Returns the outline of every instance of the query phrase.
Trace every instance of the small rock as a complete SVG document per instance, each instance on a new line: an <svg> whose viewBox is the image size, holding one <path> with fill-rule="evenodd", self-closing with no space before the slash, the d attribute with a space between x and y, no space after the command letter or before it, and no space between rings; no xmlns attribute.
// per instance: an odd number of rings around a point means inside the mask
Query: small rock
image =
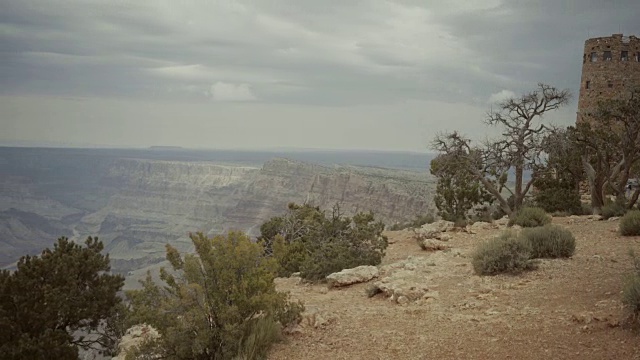
<svg viewBox="0 0 640 360"><path fill-rule="evenodd" d="M619 327L621 326L621 324L620 320L611 318L608 321L607 325L612 328Z"/></svg>
<svg viewBox="0 0 640 360"><path fill-rule="evenodd" d="M591 323L594 319L592 313L587 312L583 312L581 313L577 313L572 315L572 320L579 323L587 324Z"/></svg>
<svg viewBox="0 0 640 360"><path fill-rule="evenodd" d="M429 291L423 295L422 298L423 299L438 299L439 297L439 292L437 291Z"/></svg>
<svg viewBox="0 0 640 360"><path fill-rule="evenodd" d="M303 333L304 331L302 327L298 324L294 324L294 325L287 326L287 327L283 329L283 333L287 335L299 335Z"/></svg>
<svg viewBox="0 0 640 360"><path fill-rule="evenodd" d="M606 221L616 221L620 219L620 217L611 217Z"/></svg>
<svg viewBox="0 0 640 360"><path fill-rule="evenodd" d="M405 304L409 302L409 299L405 296L399 296L396 301L398 302L396 303L403 305L401 304Z"/></svg>

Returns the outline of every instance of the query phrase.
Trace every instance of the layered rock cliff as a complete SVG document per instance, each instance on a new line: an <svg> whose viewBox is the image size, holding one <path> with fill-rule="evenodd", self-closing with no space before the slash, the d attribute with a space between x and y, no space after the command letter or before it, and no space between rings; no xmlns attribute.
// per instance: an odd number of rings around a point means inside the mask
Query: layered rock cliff
<svg viewBox="0 0 640 360"><path fill-rule="evenodd" d="M170 243L182 250L190 250L189 232L201 231L211 235L234 229L257 235L260 225L272 217L284 213L289 202L309 202L328 210L337 202L348 216L360 211L374 211L377 217L389 224L410 219L429 210L432 206L433 180L427 173L356 166L324 166L283 159L268 161L261 167L244 166L203 161L170 161L112 156L102 158L98 164L80 156L73 161L65 156L63 176L55 172L33 172L45 163L43 159L13 165L9 170L20 175L0 178L0 249L4 255L0 260L2 267L16 260L19 254L36 253L53 243L58 236L65 235L80 241L89 236L97 235L104 242L117 270L129 271L160 260L164 257L165 244Z"/></svg>
<svg viewBox="0 0 640 360"><path fill-rule="evenodd" d="M328 209L338 202L348 216L361 211L374 211L378 218L389 224L410 219L429 210L432 206L433 179L427 174L408 171L373 168L369 167L339 166L329 167L282 159L275 159L265 164L249 185L235 209L228 214L229 226L246 229L252 232L257 231L256 227L276 214L283 213L288 202L309 203ZM249 230L241 225L250 225Z"/></svg>

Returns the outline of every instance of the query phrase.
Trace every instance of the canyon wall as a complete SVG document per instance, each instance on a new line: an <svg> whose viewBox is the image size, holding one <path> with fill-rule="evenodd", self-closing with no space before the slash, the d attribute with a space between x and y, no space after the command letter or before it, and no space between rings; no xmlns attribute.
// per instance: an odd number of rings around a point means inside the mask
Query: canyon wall
<svg viewBox="0 0 640 360"><path fill-rule="evenodd" d="M425 172L419 172L355 166L319 165L284 159L274 159L261 166L243 165L210 161L157 160L104 155L97 163L93 157L78 156L71 159L67 156L56 165L56 157L32 159L23 155L16 158L0 152L0 226L0 266L8 266L22 254L41 252L42 248L51 246L57 237L64 235L80 242L88 236L99 236L109 252L115 269L124 273L163 260L166 244L170 243L184 251L191 250L189 232L201 231L213 235L233 229L257 235L261 224L270 218L284 213L289 202L309 202L327 210L338 202L347 215L360 211L374 211L377 217L388 224L407 220L431 210L435 181ZM42 170L46 163L49 170Z"/></svg>

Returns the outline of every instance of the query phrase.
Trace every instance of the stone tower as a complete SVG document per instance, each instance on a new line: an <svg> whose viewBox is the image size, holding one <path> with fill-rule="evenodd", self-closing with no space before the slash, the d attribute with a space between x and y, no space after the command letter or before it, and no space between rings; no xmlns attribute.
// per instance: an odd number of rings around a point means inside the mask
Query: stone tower
<svg viewBox="0 0 640 360"><path fill-rule="evenodd" d="M640 38L633 36L626 37L621 34L614 34L608 37L592 38L585 41L581 82L579 95L577 121L582 121L582 115L595 108L598 101L617 97L634 88L640 86Z"/></svg>

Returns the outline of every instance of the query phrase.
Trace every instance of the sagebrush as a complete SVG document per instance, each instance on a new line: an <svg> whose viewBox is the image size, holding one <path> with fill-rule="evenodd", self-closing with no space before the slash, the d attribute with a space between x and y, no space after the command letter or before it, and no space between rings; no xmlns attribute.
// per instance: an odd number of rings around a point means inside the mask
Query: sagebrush
<svg viewBox="0 0 640 360"><path fill-rule="evenodd" d="M614 217L620 217L624 215L627 211L625 205L619 202L612 202L602 207L602 211L601 215L603 219L608 219Z"/></svg>
<svg viewBox="0 0 640 360"><path fill-rule="evenodd" d="M532 247L524 238L517 236L516 232L506 231L500 235L479 245L473 255L472 260L473 269L477 275L494 275L502 273L517 274L535 267L535 263L531 262Z"/></svg>
<svg viewBox="0 0 640 360"><path fill-rule="evenodd" d="M621 219L619 225L619 230L621 235L626 236L636 236L640 235L640 210L632 210L625 214Z"/></svg>
<svg viewBox="0 0 640 360"><path fill-rule="evenodd" d="M524 229L521 236L531 245L532 250L531 254L532 258L566 258L570 257L574 254L576 245L575 237L568 229L555 225L547 225L540 227L536 227Z"/></svg>
<svg viewBox="0 0 640 360"><path fill-rule="evenodd" d="M547 224L551 223L552 219L542 208L534 207L525 207L518 212L513 219L510 219L509 224L512 225L518 225L522 227L532 227L543 226Z"/></svg>
<svg viewBox="0 0 640 360"><path fill-rule="evenodd" d="M622 294L622 301L633 325L636 326L640 325L640 260L633 251L630 251L630 255L633 261L634 267L634 271L630 274L627 277L624 284Z"/></svg>

